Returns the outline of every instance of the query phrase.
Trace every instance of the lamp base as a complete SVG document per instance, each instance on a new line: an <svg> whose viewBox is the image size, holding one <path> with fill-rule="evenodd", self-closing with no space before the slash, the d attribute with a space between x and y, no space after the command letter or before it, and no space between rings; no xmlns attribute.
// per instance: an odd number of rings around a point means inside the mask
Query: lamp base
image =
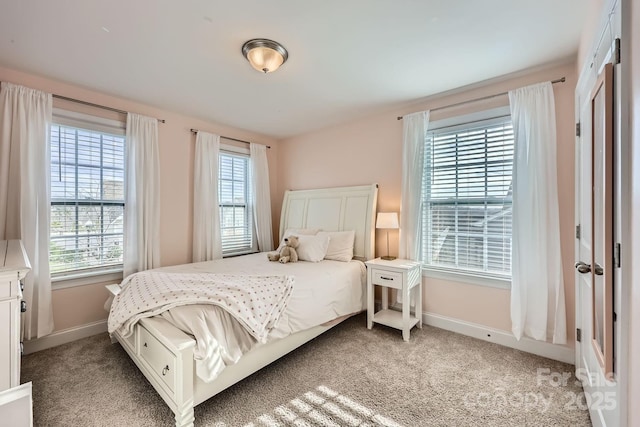
<svg viewBox="0 0 640 427"><path fill-rule="evenodd" d="M381 256L380 258L383 260L394 260L397 258L393 256Z"/></svg>

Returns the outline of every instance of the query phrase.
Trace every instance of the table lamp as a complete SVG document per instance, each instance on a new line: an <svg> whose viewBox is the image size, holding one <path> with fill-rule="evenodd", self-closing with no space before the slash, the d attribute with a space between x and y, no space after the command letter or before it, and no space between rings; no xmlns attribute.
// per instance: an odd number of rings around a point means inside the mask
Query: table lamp
<svg viewBox="0 0 640 427"><path fill-rule="evenodd" d="M376 229L387 229L387 255L380 258L386 260L393 260L397 258L389 255L389 229L399 229L398 214L395 212L380 212L377 214Z"/></svg>

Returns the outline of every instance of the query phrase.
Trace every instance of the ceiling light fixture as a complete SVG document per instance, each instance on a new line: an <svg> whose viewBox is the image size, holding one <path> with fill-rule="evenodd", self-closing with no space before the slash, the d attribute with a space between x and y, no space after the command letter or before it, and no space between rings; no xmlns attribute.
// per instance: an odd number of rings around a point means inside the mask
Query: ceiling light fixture
<svg viewBox="0 0 640 427"><path fill-rule="evenodd" d="M242 52L244 56L249 62L253 68L260 72L267 73L277 70L288 58L288 52L282 45L272 40L266 39L253 39L246 42L242 47Z"/></svg>

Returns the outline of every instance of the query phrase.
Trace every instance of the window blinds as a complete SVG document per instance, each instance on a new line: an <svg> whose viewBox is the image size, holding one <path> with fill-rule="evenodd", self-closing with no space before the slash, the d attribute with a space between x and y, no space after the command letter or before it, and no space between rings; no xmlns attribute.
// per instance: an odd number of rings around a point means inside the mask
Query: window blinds
<svg viewBox="0 0 640 427"><path fill-rule="evenodd" d="M223 254L227 255L251 251L253 247L252 221L249 202L250 198L248 181L249 173L249 156L227 152L220 152L219 159L219 195L221 230L222 246Z"/></svg>
<svg viewBox="0 0 640 427"><path fill-rule="evenodd" d="M124 168L124 136L104 133L98 131L55 124L51 126L51 208L50 231L50 264L52 273L61 273L81 270L112 267L123 263Z"/></svg>
<svg viewBox="0 0 640 427"><path fill-rule="evenodd" d="M422 256L425 263L431 266L449 269L482 272L488 275L510 276L511 266L512 177L514 144L512 127L510 117L506 116L447 128L436 129L428 133L426 139L423 181L423 237Z"/></svg>

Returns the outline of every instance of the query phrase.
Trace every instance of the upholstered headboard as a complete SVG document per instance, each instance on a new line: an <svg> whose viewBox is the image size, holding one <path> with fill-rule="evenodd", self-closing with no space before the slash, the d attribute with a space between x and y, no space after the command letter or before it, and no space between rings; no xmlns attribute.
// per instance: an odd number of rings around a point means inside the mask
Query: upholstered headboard
<svg viewBox="0 0 640 427"><path fill-rule="evenodd" d="M286 228L315 228L326 231L334 231L355 230L354 257L358 259L373 259L375 248L375 218L378 187L376 183L371 185L303 190L289 190L285 192L281 214L279 237L281 241Z"/></svg>

